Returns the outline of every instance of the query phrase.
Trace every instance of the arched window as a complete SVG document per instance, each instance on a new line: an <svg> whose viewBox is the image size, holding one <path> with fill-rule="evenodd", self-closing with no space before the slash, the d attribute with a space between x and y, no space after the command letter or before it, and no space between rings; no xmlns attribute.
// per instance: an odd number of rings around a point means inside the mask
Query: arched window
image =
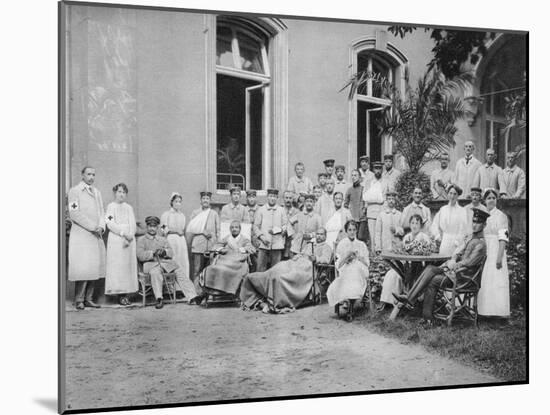
<svg viewBox="0 0 550 415"><path fill-rule="evenodd" d="M219 192L225 192L233 185L239 185L245 188L260 190L272 186L277 186L286 181L287 147L287 123L285 107L287 102L286 77L288 63L288 47L286 37L286 26L279 19L263 18L249 18L221 15L207 21L207 41L210 46L212 59L207 64L207 92L209 109L207 113L208 133L208 183Z"/></svg>
<svg viewBox="0 0 550 415"><path fill-rule="evenodd" d="M386 153L392 153L392 138L383 136L379 133L378 124L385 108L391 104L390 93L404 90L405 69L407 61L404 55L393 46L385 41L385 32L379 30L375 36L369 36L354 41L351 46L351 73L365 72L370 75L366 83L359 88L356 94L350 102L350 140L349 159L355 161L358 165L358 158L364 154L369 155L371 161L382 160L382 156ZM388 87L382 88L382 82Z"/></svg>

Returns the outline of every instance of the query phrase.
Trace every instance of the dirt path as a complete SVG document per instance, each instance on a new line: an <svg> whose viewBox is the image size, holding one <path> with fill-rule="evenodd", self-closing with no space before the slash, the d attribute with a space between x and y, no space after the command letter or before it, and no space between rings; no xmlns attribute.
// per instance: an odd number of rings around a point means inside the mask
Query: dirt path
<svg viewBox="0 0 550 415"><path fill-rule="evenodd" d="M492 377L448 359L429 353L420 346L403 344L370 331L360 322L347 323L336 319L327 305L306 308L286 315L266 315L259 312L245 312L235 308L208 308L176 304L157 311L151 307L144 309L106 309L67 313L67 400L72 409L262 397L270 396L377 390L410 387L450 385L499 381Z"/></svg>

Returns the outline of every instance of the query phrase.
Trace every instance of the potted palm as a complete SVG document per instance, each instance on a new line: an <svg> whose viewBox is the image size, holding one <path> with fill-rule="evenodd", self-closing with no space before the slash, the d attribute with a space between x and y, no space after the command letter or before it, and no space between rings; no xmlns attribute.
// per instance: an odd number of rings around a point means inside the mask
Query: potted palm
<svg viewBox="0 0 550 415"><path fill-rule="evenodd" d="M392 104L387 107L378 126L382 134L391 135L394 145L394 151L403 157L407 169L399 178L396 184L396 191L398 195L398 204L400 208L407 204L413 188L420 185L427 199L431 197L429 176L420 170L424 165L439 158L442 153L455 146L456 121L467 116L463 98L463 91L471 82L472 76L468 74L461 74L449 81L437 68L432 67L419 79L415 89L406 81L406 89L402 95L386 79L367 73L359 73L354 75L344 88L350 87L350 98L370 79L378 84L384 91L384 95L390 98Z"/></svg>

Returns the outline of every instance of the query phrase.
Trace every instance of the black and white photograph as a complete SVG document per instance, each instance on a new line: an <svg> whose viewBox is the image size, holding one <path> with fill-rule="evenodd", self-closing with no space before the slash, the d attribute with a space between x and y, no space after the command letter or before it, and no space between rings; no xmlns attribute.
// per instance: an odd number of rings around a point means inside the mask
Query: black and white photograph
<svg viewBox="0 0 550 415"><path fill-rule="evenodd" d="M529 32L511 27L489 28L451 26L238 12L176 8L61 1L59 5L59 409L61 413L322 397L479 386L523 385L528 383L528 337L529 53Z"/></svg>

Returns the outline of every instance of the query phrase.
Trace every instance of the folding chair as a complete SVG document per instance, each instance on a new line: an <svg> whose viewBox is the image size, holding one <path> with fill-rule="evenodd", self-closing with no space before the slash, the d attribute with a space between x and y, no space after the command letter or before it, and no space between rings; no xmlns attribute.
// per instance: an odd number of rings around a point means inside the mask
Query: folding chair
<svg viewBox="0 0 550 415"><path fill-rule="evenodd" d="M179 286L175 272L168 273L163 271L161 265L160 260L156 255L155 258L161 270L163 277L163 287L168 294L171 303L174 304L176 303L176 287ZM150 274L143 272L143 266L138 260L138 280L139 286L138 293L142 298L142 307L146 307L146 299L147 295L152 293L152 289L151 280Z"/></svg>
<svg viewBox="0 0 550 415"><path fill-rule="evenodd" d="M434 318L444 321L451 327L453 319L457 319L469 321L473 321L476 327L478 326L478 319L477 298L480 287L482 274L485 262L485 258L479 265L474 274L470 276L463 275L464 269L458 269L455 273L456 278L454 280L447 276L442 281L440 286L436 294L435 305L433 313Z"/></svg>

